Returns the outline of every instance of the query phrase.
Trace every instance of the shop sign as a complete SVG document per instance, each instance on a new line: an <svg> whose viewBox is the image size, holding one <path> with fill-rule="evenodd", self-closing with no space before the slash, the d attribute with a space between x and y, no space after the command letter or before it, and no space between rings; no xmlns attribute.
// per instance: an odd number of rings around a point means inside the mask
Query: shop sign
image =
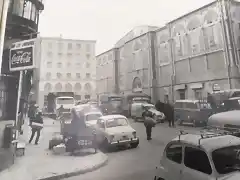
<svg viewBox="0 0 240 180"><path fill-rule="evenodd" d="M35 68L35 48L36 40L34 39L30 39L32 40L27 40L19 42L13 44L10 50L9 63L9 67L10 71L19 71L31 69Z"/></svg>

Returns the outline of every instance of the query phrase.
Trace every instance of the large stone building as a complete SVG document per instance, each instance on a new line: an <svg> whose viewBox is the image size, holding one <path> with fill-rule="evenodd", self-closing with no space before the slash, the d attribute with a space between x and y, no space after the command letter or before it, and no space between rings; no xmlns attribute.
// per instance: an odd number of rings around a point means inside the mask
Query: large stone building
<svg viewBox="0 0 240 180"><path fill-rule="evenodd" d="M95 83L96 74L95 47L96 41L86 40L79 40L65 39L61 37L56 38L40 38L41 46L41 54L39 72L39 83L37 95L37 101L41 109L44 105L44 100L46 100L49 93L64 92L74 92L76 100L91 99L96 99L96 81Z"/></svg>
<svg viewBox="0 0 240 180"><path fill-rule="evenodd" d="M205 98L208 92L211 92L213 87L217 85L220 89L240 88L239 73L239 65L240 31L239 27L240 23L240 3L234 0L230 1L221 0L223 1L215 1L207 5L174 20L168 23L163 27L156 30L151 30L139 36L128 40L115 48L115 54L119 54L115 59L115 66L118 70L112 73L118 79L114 85L120 92L127 93L133 91L137 88L150 95L155 99L175 101L177 99L196 99ZM102 75L97 72L97 78ZM98 63L102 59L97 57Z"/></svg>

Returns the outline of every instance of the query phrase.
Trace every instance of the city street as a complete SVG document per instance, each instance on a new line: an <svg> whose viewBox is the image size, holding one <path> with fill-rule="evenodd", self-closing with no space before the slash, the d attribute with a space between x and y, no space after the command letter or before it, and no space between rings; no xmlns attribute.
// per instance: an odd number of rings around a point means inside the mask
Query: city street
<svg viewBox="0 0 240 180"><path fill-rule="evenodd" d="M197 130L196 128L186 127L182 127L172 128L168 127L166 123L164 124L158 124L153 130L152 141L147 141L144 126L142 123L136 123L131 120L132 126L136 129L137 133L140 138L140 143L138 148L134 149L123 150L115 152L107 153L109 157L109 163L105 167L101 168L96 171L78 176L66 179L67 180L90 180L94 179L101 180L130 180L134 179L143 180L149 180L153 178L153 173L155 168L158 164L166 143L170 140L178 135L180 129L185 129L189 132L193 132Z"/></svg>

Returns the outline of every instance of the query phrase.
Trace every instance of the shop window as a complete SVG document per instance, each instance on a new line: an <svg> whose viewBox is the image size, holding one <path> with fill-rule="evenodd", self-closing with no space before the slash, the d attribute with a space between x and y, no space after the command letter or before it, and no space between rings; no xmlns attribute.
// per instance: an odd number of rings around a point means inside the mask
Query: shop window
<svg viewBox="0 0 240 180"><path fill-rule="evenodd" d="M185 94L186 94L185 90L179 90L179 94L180 100L185 100L186 96Z"/></svg>

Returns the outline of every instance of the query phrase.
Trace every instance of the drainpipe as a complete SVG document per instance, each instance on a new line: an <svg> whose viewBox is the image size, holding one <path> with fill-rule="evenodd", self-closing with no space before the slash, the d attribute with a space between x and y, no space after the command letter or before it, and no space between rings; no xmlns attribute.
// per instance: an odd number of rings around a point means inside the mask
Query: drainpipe
<svg viewBox="0 0 240 180"><path fill-rule="evenodd" d="M171 31L172 27L170 23L168 27L169 33L169 37L170 37L169 41L170 47L170 56L172 65L172 69L171 82L171 92L172 98L172 102L173 104L175 99L174 95L174 91L175 77L175 64L174 51L173 42L172 33Z"/></svg>
<svg viewBox="0 0 240 180"><path fill-rule="evenodd" d="M119 94L119 89L120 91L119 86L119 61L120 55L119 57L120 53L119 55L119 49L115 48L114 51L114 63L113 61L114 65L114 75L113 73L114 77L114 93Z"/></svg>
<svg viewBox="0 0 240 180"><path fill-rule="evenodd" d="M149 60L151 61L151 65L152 73L149 74L151 74L152 80L151 84L152 86L151 91L153 103L155 103L157 98L158 98L157 93L157 89L156 84L157 86L157 81L156 64L155 47L155 33L154 31L150 31L148 37L150 38L148 38L150 42L149 45L150 49L149 56Z"/></svg>
<svg viewBox="0 0 240 180"><path fill-rule="evenodd" d="M225 15L223 9L222 0L218 0L218 3L220 7L221 13L221 22L222 30L224 46L224 52L226 60L227 68L227 73L228 83L231 90L232 88L232 86L230 76L231 65L230 60L231 62L230 57L228 45L229 44L228 42L227 31L224 16L225 18ZM225 7L225 0L223 0L224 4L224 9Z"/></svg>

